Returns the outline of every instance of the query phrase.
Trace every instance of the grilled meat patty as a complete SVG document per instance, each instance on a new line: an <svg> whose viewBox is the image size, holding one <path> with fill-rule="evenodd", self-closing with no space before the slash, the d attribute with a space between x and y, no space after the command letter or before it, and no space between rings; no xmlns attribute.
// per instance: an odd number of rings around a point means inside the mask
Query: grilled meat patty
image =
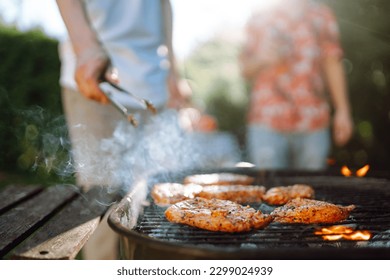
<svg viewBox="0 0 390 280"><path fill-rule="evenodd" d="M160 206L167 206L187 199L194 198L196 194L197 194L202 190L202 186L194 184L189 184L185 185L178 183L162 183L154 185L154 186L151 192L151 195L155 203Z"/></svg>
<svg viewBox="0 0 390 280"><path fill-rule="evenodd" d="M282 187L284 186L274 187L267 191L263 198L266 203L272 205L282 205L295 198L314 198L314 191L312 187L308 185L300 184L294 184L296 185Z"/></svg>
<svg viewBox="0 0 390 280"><path fill-rule="evenodd" d="M215 199L206 199L197 197L195 198L179 202L169 207L165 212L165 216L170 222L183 224L211 231L232 232L243 232L266 227L273 219L272 215L267 215L247 206L245 207L232 201Z"/></svg>
<svg viewBox="0 0 390 280"><path fill-rule="evenodd" d="M237 203L246 203L261 202L265 193L266 188L262 186L242 185L211 185L207 186L204 186L200 192L195 196L210 199L214 198L218 199L227 200L233 201Z"/></svg>
<svg viewBox="0 0 390 280"><path fill-rule="evenodd" d="M355 209L355 205L343 206L321 201L309 199L301 198L297 198L290 201L283 206L276 208L271 214L274 218L274 222L287 223L302 223L306 224L317 223L335 223L346 219L350 215L351 211Z"/></svg>
<svg viewBox="0 0 390 280"><path fill-rule="evenodd" d="M246 203L261 202L265 191L265 187L261 186L233 185L226 185L204 186L193 184L165 183L155 184L151 192L151 195L155 203L160 206L166 206L188 199L196 197L201 197L210 199L213 198L229 200L239 203Z"/></svg>
<svg viewBox="0 0 390 280"><path fill-rule="evenodd" d="M249 185L254 182L254 178L246 175L237 174L233 173L213 173L209 174L198 174L190 175L184 178L183 182L186 184L192 183L202 185Z"/></svg>

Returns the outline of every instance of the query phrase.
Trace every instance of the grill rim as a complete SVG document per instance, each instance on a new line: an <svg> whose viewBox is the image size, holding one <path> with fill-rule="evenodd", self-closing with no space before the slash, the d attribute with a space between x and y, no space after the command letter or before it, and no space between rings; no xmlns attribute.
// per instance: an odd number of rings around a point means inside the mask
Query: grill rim
<svg viewBox="0 0 390 280"><path fill-rule="evenodd" d="M317 259L319 260L334 259L366 260L371 259L390 259L390 249L386 248L340 248L336 247L306 248L283 248L263 249L233 248L229 247L229 251L220 247L214 247L208 246L200 247L193 245L155 239L148 236L129 229L116 220L118 218L114 213L108 221L109 225L119 234L121 238L125 238L130 239L139 245L149 247L153 249L163 251L169 253L179 254L201 258L214 259L273 259L278 260L291 259L292 255L296 259ZM328 256L335 256L331 258Z"/></svg>
<svg viewBox="0 0 390 280"><path fill-rule="evenodd" d="M115 206L108 218L108 223L113 230L119 234L120 238L129 240L140 246L175 254L181 254L190 258L221 259L291 259L293 255L295 259L349 259L353 260L376 259L390 259L390 248L378 247L355 247L351 248L339 247L318 247L314 248L310 247L298 247L266 248L262 249L256 248L226 247L219 247L196 245L164 240L153 238L147 235L134 230L140 215L133 216L133 212L129 211L134 196L139 195L140 189L146 185L138 184L133 191L128 194ZM189 170L173 173L175 177L198 173L229 172L256 176L256 172L261 173L264 177L267 173L272 176L288 175L293 177L308 176L335 176L334 173L304 171L300 172L292 171L282 172L251 169L249 174L248 169L234 168L225 169ZM124 225L121 221L124 215L131 215L127 219L133 218L134 222L130 228ZM337 173L336 177L345 178ZM365 178L381 179L383 178L366 177ZM145 199L149 192L149 188L145 195ZM142 204L136 207L143 208ZM169 175L164 174L164 177L169 177ZM357 242L355 241L346 241L349 242Z"/></svg>

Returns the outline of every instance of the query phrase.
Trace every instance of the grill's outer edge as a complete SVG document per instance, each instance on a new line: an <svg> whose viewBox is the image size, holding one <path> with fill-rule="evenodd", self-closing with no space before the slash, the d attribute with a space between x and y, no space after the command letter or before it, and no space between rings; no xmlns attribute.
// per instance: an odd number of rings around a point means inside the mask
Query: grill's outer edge
<svg viewBox="0 0 390 280"><path fill-rule="evenodd" d="M203 248L188 244L177 243L169 241L158 240L137 232L133 230L137 222L140 211L143 206L139 204L135 206L133 202L142 199L146 199L147 192L143 191L149 189L144 185L148 183L144 181L135 186L131 192L127 195L115 206L108 219L109 226L123 238L138 245L149 247L154 249L172 253L183 258L220 259L273 259L277 260L288 259L352 259L390 259L390 249L386 248L335 248L331 247L327 248L285 248L259 249L233 248L224 249L211 247ZM198 173L227 172L252 175L255 176L259 174L264 177L270 175L269 171L263 170L251 170L232 168L223 169L203 170L189 170L182 172L182 176ZM324 176L335 175L321 172L279 172L283 175L289 175L294 177L323 175ZM121 220L125 212L135 222L128 226L123 225ZM271 171L272 176L277 176L278 172ZM171 175L164 175L165 178Z"/></svg>

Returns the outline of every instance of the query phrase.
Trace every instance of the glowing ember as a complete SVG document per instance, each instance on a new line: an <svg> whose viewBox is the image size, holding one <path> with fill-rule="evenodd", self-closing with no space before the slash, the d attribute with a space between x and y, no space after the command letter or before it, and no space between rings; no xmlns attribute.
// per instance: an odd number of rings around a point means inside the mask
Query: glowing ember
<svg viewBox="0 0 390 280"><path fill-rule="evenodd" d="M324 235L323 237L322 235L323 240L332 241L339 240L343 238L343 235Z"/></svg>
<svg viewBox="0 0 390 280"><path fill-rule="evenodd" d="M345 166L342 166L341 170L341 174L342 174L347 177L352 176L352 172L348 167L344 165Z"/></svg>
<svg viewBox="0 0 390 280"><path fill-rule="evenodd" d="M319 229L314 232L315 235L321 235L322 239L324 240L333 241L342 239L349 240L353 240L357 241L368 240L372 237L372 234L367 230L355 230L352 228L347 226L337 225L333 226Z"/></svg>
<svg viewBox="0 0 390 280"><path fill-rule="evenodd" d="M345 238L343 239L352 240L369 240L371 238L372 234L367 230L362 230L364 231L356 231L353 233L343 237Z"/></svg>
<svg viewBox="0 0 390 280"><path fill-rule="evenodd" d="M364 177L367 173L370 167L369 165L366 165L356 171L355 175L358 177ZM346 166L344 164L341 169L341 174L347 177L354 176L353 171Z"/></svg>
<svg viewBox="0 0 390 280"><path fill-rule="evenodd" d="M364 177L368 171L370 167L369 165L365 165L365 166L361 168L356 171L356 176L360 177Z"/></svg>
<svg viewBox="0 0 390 280"><path fill-rule="evenodd" d="M317 235L334 234L352 233L354 230L350 227L340 225L337 225L329 227L325 228L322 228L316 231L315 234Z"/></svg>

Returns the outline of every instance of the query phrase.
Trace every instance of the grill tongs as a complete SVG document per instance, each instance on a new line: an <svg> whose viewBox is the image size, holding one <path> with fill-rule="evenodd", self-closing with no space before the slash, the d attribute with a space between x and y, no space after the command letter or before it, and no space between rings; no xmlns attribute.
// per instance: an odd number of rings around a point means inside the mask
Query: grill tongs
<svg viewBox="0 0 390 280"><path fill-rule="evenodd" d="M154 106L151 102L136 95L131 92L126 90L119 86L118 85L106 80L102 81L108 84L117 90L130 96L137 102L147 110L154 114L158 113L157 112L156 108ZM123 114L126 118L132 125L136 127L138 123L133 114L131 114L125 106L113 98L112 92L103 90L103 92L115 108L119 110L121 114Z"/></svg>

